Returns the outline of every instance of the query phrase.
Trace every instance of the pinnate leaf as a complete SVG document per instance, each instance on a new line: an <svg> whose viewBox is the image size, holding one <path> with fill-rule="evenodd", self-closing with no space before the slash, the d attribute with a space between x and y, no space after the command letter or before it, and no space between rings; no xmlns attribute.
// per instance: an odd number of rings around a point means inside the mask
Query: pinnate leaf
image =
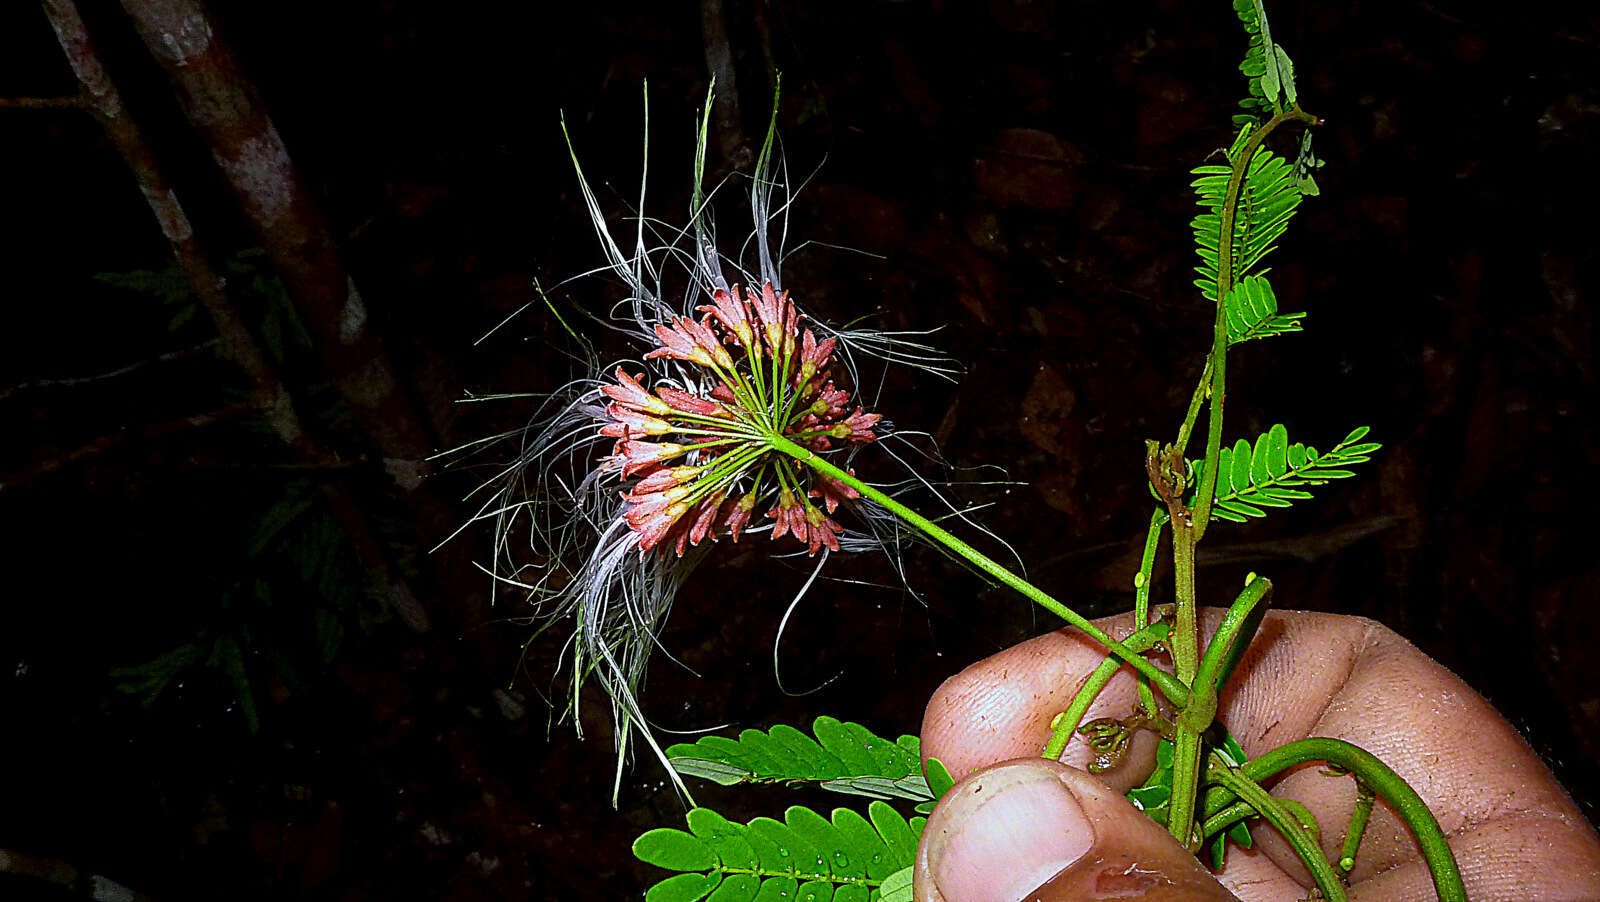
<svg viewBox="0 0 1600 902"><path fill-rule="evenodd" d="M1237 282L1229 292L1225 304L1228 329L1228 340L1230 345L1303 330L1304 313L1279 314L1276 298L1269 283L1264 276L1252 275Z"/></svg>
<svg viewBox="0 0 1600 902"><path fill-rule="evenodd" d="M777 725L766 731L746 729L736 739L708 735L693 743L677 743L665 751L677 772L723 784L774 782L817 782L825 789L879 799L901 799L925 803L937 799L921 771L920 744L916 736L904 735L893 741L880 737L862 725L824 716L813 722L814 739L789 725Z"/></svg>
<svg viewBox="0 0 1600 902"><path fill-rule="evenodd" d="M1252 442L1242 439L1220 451L1213 514L1220 519L1243 522L1250 518L1266 516L1264 508L1290 507L1293 502L1313 497L1304 488L1355 475L1348 467L1368 461L1381 444L1361 441L1369 432L1367 426L1354 429L1332 450L1319 455L1315 448L1289 441L1286 427L1279 423ZM1194 485L1198 486L1203 479L1204 461L1194 462Z"/></svg>
<svg viewBox="0 0 1600 902"><path fill-rule="evenodd" d="M880 898L882 884L911 866L924 818L908 821L887 804L877 800L869 805L867 817L845 808L834 810L831 820L804 806L789 807L782 820L758 817L746 824L737 824L708 809L696 808L687 815L689 832L665 827L642 834L634 845L635 855L644 861L679 873L654 884L645 897L658 902L689 902L708 897L716 902L745 902L767 899L789 902L800 899L840 902L871 902Z"/></svg>
<svg viewBox="0 0 1600 902"><path fill-rule="evenodd" d="M1261 146L1256 150L1244 174L1237 199L1230 242L1230 292L1249 275L1260 275L1256 268L1282 235L1302 198L1295 166ZM1223 209L1226 203L1227 178L1217 171L1225 167L1207 165L1195 169L1197 198L1203 210L1192 223L1199 258L1196 284L1207 299L1216 300L1220 268Z"/></svg>

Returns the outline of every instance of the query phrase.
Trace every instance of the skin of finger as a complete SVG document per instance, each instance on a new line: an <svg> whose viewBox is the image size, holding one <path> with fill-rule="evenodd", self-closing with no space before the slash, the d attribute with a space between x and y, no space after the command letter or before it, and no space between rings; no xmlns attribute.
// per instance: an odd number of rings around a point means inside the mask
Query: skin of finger
<svg viewBox="0 0 1600 902"><path fill-rule="evenodd" d="M967 773L947 794L924 827L913 874L914 898L919 902L948 902L936 883L934 863L965 824L986 802L1009 787L1042 778L1057 780L1081 807L1090 837L1084 856L1064 871L1047 877L1037 891L1024 896L1031 902L1063 902L1082 899L1144 899L1150 902L1238 902L1195 859L1175 844L1163 829L1129 804L1120 793L1086 772L1032 756ZM995 874L996 902L1011 902L1011 894L997 888L1009 874Z"/></svg>
<svg viewBox="0 0 1600 902"><path fill-rule="evenodd" d="M1592 892L1589 862L1600 860L1592 832L1540 761L1493 710L1458 679L1381 625L1357 617L1277 611L1270 613L1218 711L1250 756L1309 734L1345 738L1371 750L1414 785L1434 810L1445 813L1444 830L1458 833L1531 811L1548 812L1565 825L1563 854L1576 854L1558 869L1570 875L1568 899ZM1042 746L1051 720L1101 658L1090 641L1063 632L1036 639L980 663L947 681L935 694L924 721L924 752L969 770L998 759L984 756L1025 754ZM1308 766L1287 778L1274 790L1307 803L1324 828L1324 844L1332 850L1341 842L1354 794L1350 779L1324 777ZM1379 806L1358 859L1358 879L1415 856L1415 847L1405 828ZM1303 874L1296 858L1273 833L1258 832L1269 857L1293 873ZM1106 618L1096 624L1117 636L1126 635L1132 622L1126 617ZM1147 754L1129 756L1129 777L1141 778L1152 766ZM1520 868L1552 870L1537 857L1517 861ZM1214 629L1220 612L1205 611L1206 632ZM1223 882L1234 876L1232 863Z"/></svg>
<svg viewBox="0 0 1600 902"><path fill-rule="evenodd" d="M1505 817L1453 834L1448 840L1460 864L1470 900L1540 900L1544 902L1593 902L1600 899L1600 881L1594 868L1593 831L1586 823L1532 812ZM1423 862L1413 859L1354 884L1350 893L1350 902L1434 902L1437 898L1430 873ZM1541 862L1543 866L1529 867L1527 862Z"/></svg>
<svg viewBox="0 0 1600 902"><path fill-rule="evenodd" d="M1379 757L1414 788L1432 808L1460 861L1470 896L1475 899L1572 899L1600 896L1600 840L1538 757L1486 701L1452 673L1387 628L1369 621L1354 621L1367 624L1348 675L1309 730L1310 734L1347 739ZM1273 794L1301 801L1319 818L1330 857L1336 856L1355 796L1351 780L1305 765L1273 785ZM1394 812L1381 802L1374 812L1351 878L1356 885L1387 872L1386 893L1400 892L1395 868L1418 859L1416 841ZM1536 825L1539 839L1523 855L1504 858L1482 838L1504 835L1503 825L1517 823ZM1303 866L1279 836L1265 829L1257 831L1262 849L1290 874L1301 876ZM1241 691L1264 709L1270 706L1272 690L1265 682L1247 681ZM1519 886L1531 880L1548 885L1547 895L1530 895ZM1411 868L1420 892L1431 886L1424 869Z"/></svg>
<svg viewBox="0 0 1600 902"><path fill-rule="evenodd" d="M1072 629L1044 634L975 664L945 682L935 692L926 710L922 732L924 757L937 757L957 776L1004 759L1037 754L1050 736L1050 720L1067 706L1106 653L1098 644ZM1219 713L1250 755L1304 736L1322 711L1322 705L1348 676L1356 645L1365 633L1367 621L1313 613L1287 617L1271 611L1258 632L1259 640L1239 665L1239 674L1219 701ZM1155 740L1148 732L1138 734L1123 766L1098 776L1122 792L1142 782L1153 768ZM1136 679L1126 666L1115 675L1084 718L1127 716L1136 705ZM1120 640L1133 631L1131 613L1097 620L1096 625ZM1073 737L1061 759L1065 763L1084 768L1092 755L1080 735ZM1207 637L1219 626L1223 611L1203 608L1201 626ZM1240 691L1258 680L1275 687L1297 686L1303 691Z"/></svg>
<svg viewBox="0 0 1600 902"><path fill-rule="evenodd" d="M1105 654L1097 643L1074 631L1063 630L1045 634L975 664L945 682L935 692L927 707L922 728L922 750L925 757L938 757L956 778L1003 760L1037 755L1051 735L1050 720L1067 706ZM1131 713L1137 701L1136 682L1130 669L1124 668L1115 675L1086 715L1085 722L1100 717L1123 717ZM1136 738L1125 765L1100 777L1121 793L1141 783L1153 766L1155 739L1146 733ZM1080 737L1074 737L1060 760L1076 767L1086 767L1091 753ZM1096 624L1120 640L1131 633L1132 616L1099 620Z"/></svg>
<svg viewBox="0 0 1600 902"><path fill-rule="evenodd" d="M956 777L1006 758L1036 755L1050 736L1050 720L1065 707L1106 654L1099 644L1072 630L1059 630L1028 641L970 667L945 682L932 697L923 722L923 755L940 758ZM1357 645L1366 633L1367 622L1312 613L1286 617L1271 611L1258 632L1258 640L1239 665L1239 674L1219 701L1219 712L1250 755L1305 736L1323 710L1314 699L1329 699L1348 676ZM1253 900L1295 900L1304 896L1303 884L1280 869L1276 859L1256 852L1234 849L1220 880L1242 898ZM1147 732L1138 735L1123 766L1098 776L1119 793L1140 784L1154 767L1155 738ZM1127 716L1136 704L1136 682L1130 668L1120 670L1084 718ZM1118 639L1133 632L1132 613L1099 619L1095 624ZM1091 754L1080 737L1073 737L1061 759L1064 763L1084 767ZM1201 628L1209 638L1224 614L1220 609L1202 609ZM1267 686L1297 685L1303 689L1286 700L1281 692L1246 691L1258 681Z"/></svg>

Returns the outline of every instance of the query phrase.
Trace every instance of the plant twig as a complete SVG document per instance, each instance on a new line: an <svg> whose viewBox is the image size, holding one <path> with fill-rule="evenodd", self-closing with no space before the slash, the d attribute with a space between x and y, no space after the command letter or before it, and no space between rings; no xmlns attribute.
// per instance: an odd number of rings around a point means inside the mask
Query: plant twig
<svg viewBox="0 0 1600 902"><path fill-rule="evenodd" d="M281 275L325 368L367 437L385 458L408 461L424 460L436 445L372 324L362 298L340 260L337 245L264 105L260 102L213 18L196 0L123 0L122 5L148 49L166 72L190 123L209 147L269 261Z"/></svg>
<svg viewBox="0 0 1600 902"><path fill-rule="evenodd" d="M1208 463L1196 495L1194 514L1196 541L1203 537L1209 524L1217 479L1217 461L1220 450L1226 381L1226 354L1228 343L1226 299L1233 286L1233 234L1240 198L1251 161L1267 137L1278 127L1288 121L1315 126L1320 120L1295 106L1276 114L1251 135L1232 162L1232 171L1221 211L1220 243L1217 252L1218 274L1216 289L1217 309L1214 321L1213 344L1207 365L1210 373L1207 440L1205 459Z"/></svg>
<svg viewBox="0 0 1600 902"><path fill-rule="evenodd" d="M306 465L316 467L336 465L338 457L304 428L292 397L224 290L225 281L203 252L186 213L151 149L124 106L118 89L101 62L73 0L42 0L44 10L82 90L79 96L128 165L194 293L210 317L228 351L250 384L251 407L265 418L279 439ZM411 629L424 633L431 627L414 591L395 571L369 524L363 509L343 486L326 483L320 487L336 519L349 538L371 582L385 593ZM30 479L95 452L95 442L61 459L37 466L24 474Z"/></svg>
<svg viewBox="0 0 1600 902"><path fill-rule="evenodd" d="M206 354L221 343L221 338L213 338L191 347L168 352L104 372L85 376L35 380L0 389L0 401L19 393L32 390L63 387L73 387L111 380L136 372L152 365L176 361Z"/></svg>
<svg viewBox="0 0 1600 902"><path fill-rule="evenodd" d="M716 111L718 137L724 165L736 168L747 165L749 150L742 138L744 133L736 73L723 0L700 0L701 31L707 67L718 89L714 102Z"/></svg>
<svg viewBox="0 0 1600 902"><path fill-rule="evenodd" d="M255 410L249 405L232 405L211 411L191 415L160 423L148 425L131 430L123 429L103 435L57 456L37 461L30 467L0 479L0 491L14 489L111 450L132 437L156 438L184 431L201 428L250 415Z"/></svg>
<svg viewBox="0 0 1600 902"><path fill-rule="evenodd" d="M82 93L55 97L0 97L0 108L63 110L81 110L89 108L91 102Z"/></svg>

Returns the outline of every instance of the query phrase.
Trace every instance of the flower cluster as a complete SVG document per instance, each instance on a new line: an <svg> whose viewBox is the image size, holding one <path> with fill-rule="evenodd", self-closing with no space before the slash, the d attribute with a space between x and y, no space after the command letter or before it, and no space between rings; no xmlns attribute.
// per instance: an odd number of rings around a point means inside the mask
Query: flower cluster
<svg viewBox="0 0 1600 902"><path fill-rule="evenodd" d="M836 385L830 373L835 338L818 341L787 296L766 283L760 291L716 290L701 320L681 316L653 327L659 346L644 356L692 364L686 390L659 385L652 394L638 377L617 369L615 382L600 389L609 399L600 433L617 440L603 467L635 481L624 491L624 515L643 552L673 549L681 557L687 547L726 532L735 543L761 504L773 503L764 516L773 520L772 539L793 535L814 555L822 546L838 551L841 528L830 516L841 502L859 497L856 489L799 464L779 446L822 452L841 444L872 442L881 416L857 406L848 415L850 394Z"/></svg>

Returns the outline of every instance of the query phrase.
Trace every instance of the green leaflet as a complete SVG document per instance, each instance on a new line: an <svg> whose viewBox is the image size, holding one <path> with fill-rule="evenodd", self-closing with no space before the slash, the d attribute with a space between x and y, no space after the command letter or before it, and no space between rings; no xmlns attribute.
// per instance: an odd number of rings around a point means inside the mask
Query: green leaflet
<svg viewBox="0 0 1600 902"><path fill-rule="evenodd" d="M681 874L660 882L649 889L645 896L646 902L697 902L717 887L718 881L706 875L698 874Z"/></svg>
<svg viewBox="0 0 1600 902"><path fill-rule="evenodd" d="M1235 285L1242 281L1277 244L1303 197L1296 168L1262 146L1254 153L1241 186L1230 247L1232 260L1231 273ZM1197 201L1205 210L1191 222L1199 257L1196 285L1208 300L1216 300L1223 209L1231 170L1228 166L1204 165L1191 171L1197 178L1192 184L1198 195Z"/></svg>
<svg viewBox="0 0 1600 902"><path fill-rule="evenodd" d="M922 773L918 737L904 735L894 742L880 737L861 725L824 716L813 723L814 740L787 724L775 726L768 731L746 729L735 739L708 735L691 744L675 744L665 751L678 773L710 780L720 784L817 781L826 789L880 799L897 798L926 803L939 797Z"/></svg>
<svg viewBox="0 0 1600 902"><path fill-rule="evenodd" d="M1261 0L1234 0L1235 11L1249 38L1248 48L1239 69L1247 78L1247 95L1239 104L1244 112L1233 117L1235 124L1250 129L1287 106L1296 108L1298 101L1293 62L1284 47L1272 41L1270 27ZM1322 164L1310 150L1311 136L1308 131L1302 135L1301 150L1295 162L1295 182L1301 193L1310 196L1317 196L1320 191L1311 173ZM1267 49L1271 46L1270 60Z"/></svg>
<svg viewBox="0 0 1600 902"><path fill-rule="evenodd" d="M924 818L905 819L885 802L871 802L867 817L848 809L835 809L831 821L803 805L788 808L783 821L758 817L741 826L708 809L696 808L687 814L688 831L666 828L649 831L636 840L632 849L638 859L665 869L682 872L656 883L646 894L647 902L695 902L706 897L715 902L749 902L763 900L827 902L870 902L910 898L910 869Z"/></svg>
<svg viewBox="0 0 1600 902"><path fill-rule="evenodd" d="M1167 821L1167 807L1171 794L1173 774L1174 746L1171 740L1162 739L1158 744L1156 754L1157 761L1155 769L1143 784L1129 791L1126 796L1133 805L1146 813L1154 820L1164 825Z"/></svg>
<svg viewBox="0 0 1600 902"><path fill-rule="evenodd" d="M953 777L938 758L928 758L925 769L925 780L931 797L927 800L916 806L915 811L920 814L927 814L931 812L937 802L955 784Z"/></svg>
<svg viewBox="0 0 1600 902"><path fill-rule="evenodd" d="M666 869L682 871L708 870L717 865L719 858L708 844L694 835L679 830L662 828L650 831L640 836L633 845L634 854L641 860Z"/></svg>
<svg viewBox="0 0 1600 902"><path fill-rule="evenodd" d="M1285 106L1298 102L1292 62L1282 46L1272 41L1270 25L1260 0L1234 0L1234 9L1249 38L1249 45L1239 69L1247 78L1248 96L1239 103L1248 115L1235 116L1236 120L1253 120L1259 116L1269 116ZM1273 48L1269 56L1268 47Z"/></svg>
<svg viewBox="0 0 1600 902"><path fill-rule="evenodd" d="M1362 442L1370 428L1362 426L1353 430L1332 450L1319 454L1316 449L1299 443L1289 444L1286 427L1279 423L1258 437L1254 443L1241 439L1231 448L1224 447L1221 451L1213 512L1216 517L1244 523L1249 517L1265 517L1264 507L1289 507L1294 501L1312 498L1311 494L1298 487L1318 485L1355 475L1347 467L1370 460L1370 455L1381 447L1378 443ZM1194 485L1200 484L1204 468L1204 461L1196 461Z"/></svg>
<svg viewBox="0 0 1600 902"><path fill-rule="evenodd" d="M881 902L913 902L913 890L912 867L907 867L896 872L884 881L880 888Z"/></svg>
<svg viewBox="0 0 1600 902"><path fill-rule="evenodd" d="M1207 850L1214 870L1221 871L1226 861L1226 841L1231 838L1238 847L1248 849L1253 846L1253 839L1244 818L1210 839ZM1223 730L1223 742L1215 749L1233 766L1242 766L1248 759L1235 738L1219 723L1218 728ZM1202 808L1206 809L1216 788L1207 791L1202 800Z"/></svg>
<svg viewBox="0 0 1600 902"><path fill-rule="evenodd" d="M1270 285L1264 276L1247 276L1235 284L1225 300L1225 312L1227 319L1230 345L1302 330L1301 321L1306 313L1277 314L1277 301Z"/></svg>
<svg viewBox="0 0 1600 902"><path fill-rule="evenodd" d="M1163 738L1158 744L1156 768L1142 785L1131 790L1126 795L1129 801L1159 823L1167 824L1167 809L1172 790L1174 749L1172 741ZM1225 862L1227 838L1242 848L1250 848L1254 845L1244 818L1212 836L1207 845L1214 870L1221 870ZM1234 737L1218 722L1214 727L1222 733L1221 742L1213 748L1236 767L1243 764L1248 759ZM1219 789L1214 788L1203 793L1201 808L1205 809Z"/></svg>
<svg viewBox="0 0 1600 902"><path fill-rule="evenodd" d="M1297 103L1297 91L1294 80L1293 64L1283 46L1279 44L1274 44L1276 59L1276 68L1279 75L1279 86L1283 94L1285 102L1290 105Z"/></svg>
<svg viewBox="0 0 1600 902"><path fill-rule="evenodd" d="M1313 172L1324 165L1324 161L1317 157L1312 149L1312 136L1309 130L1302 133L1300 144L1295 163L1296 184L1303 196L1318 196L1321 192L1313 176Z"/></svg>

